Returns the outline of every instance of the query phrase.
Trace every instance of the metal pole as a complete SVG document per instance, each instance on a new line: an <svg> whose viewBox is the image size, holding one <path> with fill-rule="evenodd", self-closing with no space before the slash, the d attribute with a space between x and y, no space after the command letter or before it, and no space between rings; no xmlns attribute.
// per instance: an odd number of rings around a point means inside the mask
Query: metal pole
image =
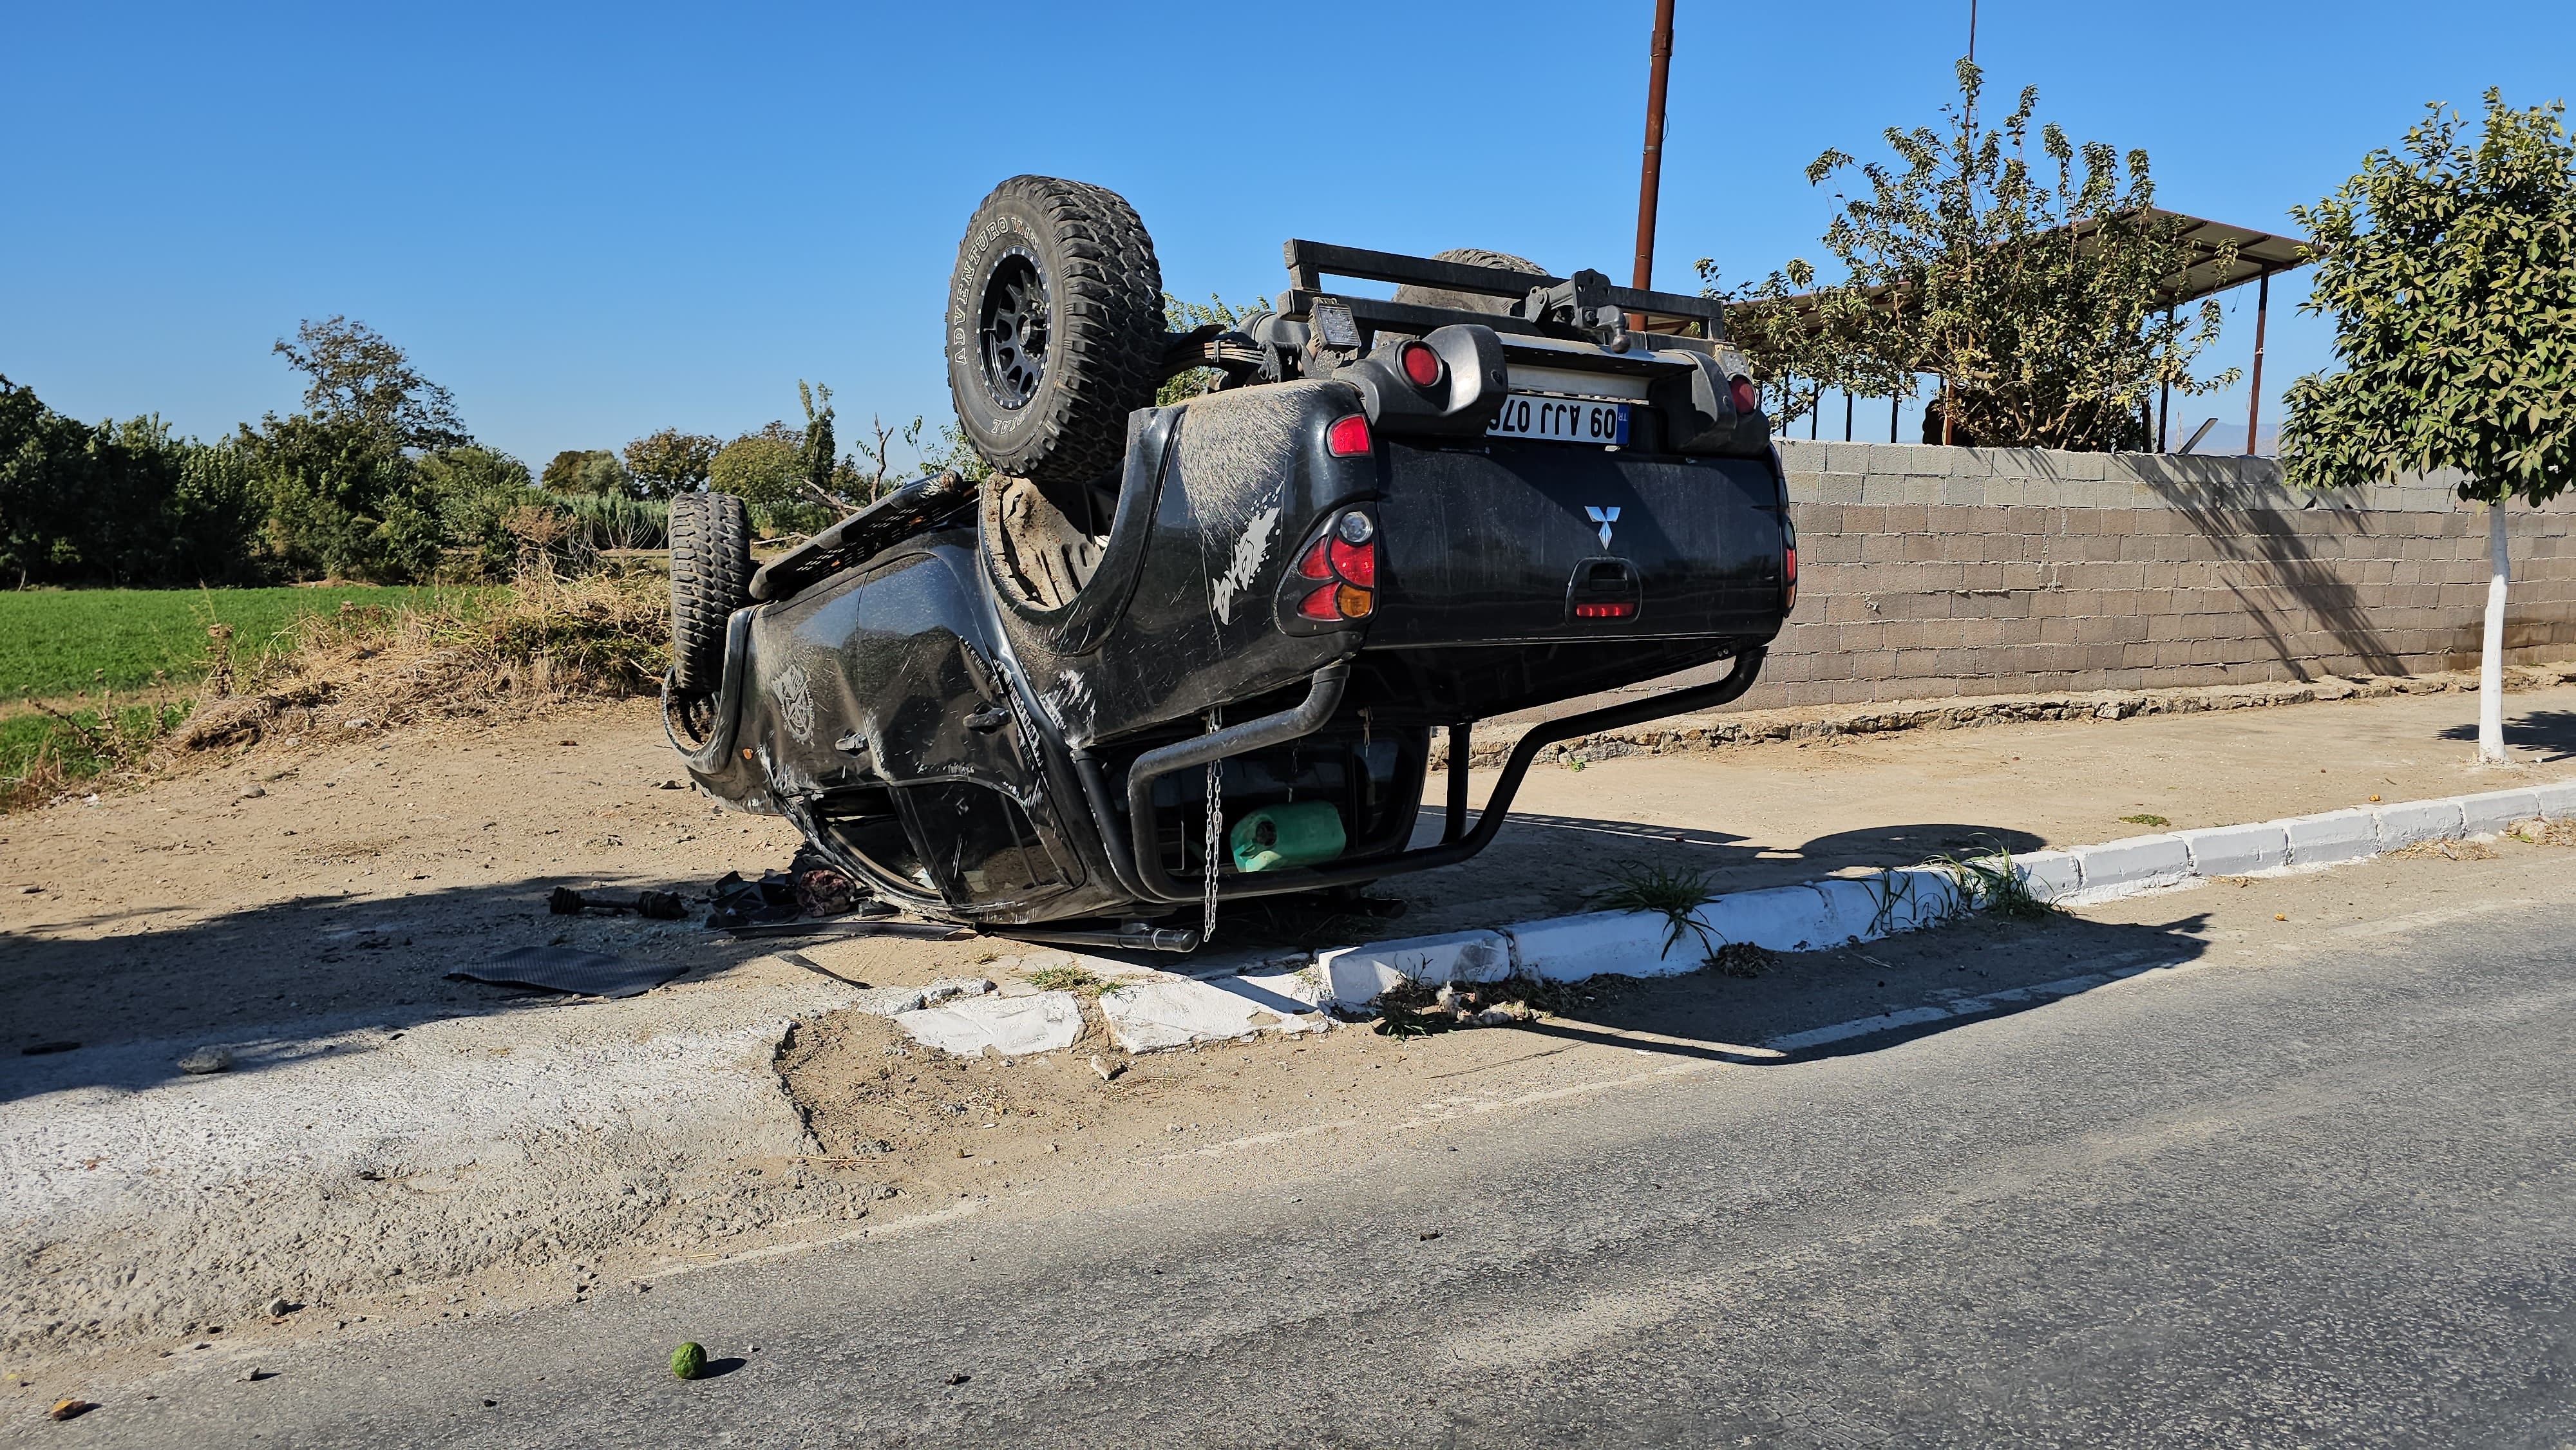
<svg viewBox="0 0 2576 1450"><path fill-rule="evenodd" d="M1674 12L1674 0L1657 0L1650 54L1650 73L1645 136L1643 149L1633 285L1641 290L1651 287L1653 257Z"/></svg>
<svg viewBox="0 0 2576 1450"><path fill-rule="evenodd" d="M1969 11L1968 45L1966 59L1973 65L1977 14L1976 0L1970 0Z"/></svg>
<svg viewBox="0 0 2576 1450"><path fill-rule="evenodd" d="M2248 412L2247 437L2244 452L2248 457L2256 454L2256 436L2261 394L2264 353L2265 325L2268 307L2268 289L2269 269L2259 275L2257 322L2254 347Z"/></svg>
<svg viewBox="0 0 2576 1450"><path fill-rule="evenodd" d="M1899 414L1901 406L1901 394L1891 393L1890 429L1890 443L1899 442Z"/></svg>
<svg viewBox="0 0 2576 1450"><path fill-rule="evenodd" d="M2156 451L2161 454L2167 451L2167 443L2171 385L2169 377L2162 383L2156 423ZM2165 314L2165 320L2168 326L2173 322L2174 308L2169 306Z"/></svg>
<svg viewBox="0 0 2576 1450"><path fill-rule="evenodd" d="M1854 401L1853 396L1846 387L1846 425L1845 442L1853 441L1854 433Z"/></svg>

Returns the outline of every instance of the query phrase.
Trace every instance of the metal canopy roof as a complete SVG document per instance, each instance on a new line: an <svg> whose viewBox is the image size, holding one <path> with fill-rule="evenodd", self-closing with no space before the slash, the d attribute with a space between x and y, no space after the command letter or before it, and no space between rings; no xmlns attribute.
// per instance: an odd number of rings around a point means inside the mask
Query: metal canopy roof
<svg viewBox="0 0 2576 1450"><path fill-rule="evenodd" d="M2175 220L2185 224L2179 238L2194 251L2194 261L2158 286L2159 297L2169 306L2180 306L2310 261L2303 253L2309 244L2301 237L2265 233L2155 207L2138 214L2150 218ZM1731 308L1787 307L1800 314L1812 314L1820 294L1806 291L1775 302L1753 301L1731 303ZM2075 232L2080 247L2082 234L2093 229L2094 222L2078 221L2058 230ZM1880 301L1891 289L1883 285L1864 289L1869 301ZM2222 249L2232 243L2237 251L2232 262L2221 266Z"/></svg>
<svg viewBox="0 0 2576 1450"><path fill-rule="evenodd" d="M2257 279L2266 273L2284 271L2310 260L2303 252L2309 244L2303 238L2265 233L2153 207L2144 214L2159 219L2171 218L2186 224L2181 239L2195 248L2196 260L2181 273L2169 279L2160 287L2170 306L2191 302ZM2232 242L2237 250L2234 264L2222 268L2217 261L2222 248Z"/></svg>

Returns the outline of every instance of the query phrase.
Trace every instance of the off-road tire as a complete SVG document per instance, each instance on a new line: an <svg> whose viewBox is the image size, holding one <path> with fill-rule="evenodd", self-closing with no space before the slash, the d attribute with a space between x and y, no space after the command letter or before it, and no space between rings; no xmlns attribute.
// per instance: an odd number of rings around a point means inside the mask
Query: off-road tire
<svg viewBox="0 0 2576 1450"><path fill-rule="evenodd" d="M1160 380L1166 321L1159 268L1145 228L1125 199L1101 187L1026 174L1004 181L987 196L971 218L952 275L946 338L952 400L966 438L999 472L1045 482L1084 483L1114 469L1122 459L1128 414L1151 403ZM1041 318L1035 352L1017 348L1028 333L1011 319ZM1043 305L1018 305L1033 274Z"/></svg>
<svg viewBox="0 0 2576 1450"><path fill-rule="evenodd" d="M739 497L717 493L687 493L672 498L669 511L673 684L682 695L711 695L721 684L728 621L733 613L749 603L749 584L753 571L749 545L751 533L744 502Z"/></svg>
<svg viewBox="0 0 2576 1450"><path fill-rule="evenodd" d="M1445 308L1496 315L1509 314L1515 300L1476 293L1467 293L1407 284L1397 287L1392 300L1402 304ZM1454 248L1434 254L1436 260L1543 275L1546 270L1525 258L1478 248Z"/></svg>

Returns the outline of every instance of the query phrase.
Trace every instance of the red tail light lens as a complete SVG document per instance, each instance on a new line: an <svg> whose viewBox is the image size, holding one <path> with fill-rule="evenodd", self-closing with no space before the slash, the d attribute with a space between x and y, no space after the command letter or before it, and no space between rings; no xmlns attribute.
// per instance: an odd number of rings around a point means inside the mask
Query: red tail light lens
<svg viewBox="0 0 2576 1450"><path fill-rule="evenodd" d="M1624 601L1606 601L1602 602L1584 602L1573 605L1573 615L1579 619L1618 619L1632 617L1636 612L1636 603Z"/></svg>
<svg viewBox="0 0 2576 1450"><path fill-rule="evenodd" d="M1366 417L1352 414L1330 424L1327 435L1327 449L1333 456L1346 457L1368 455L1372 450L1373 445Z"/></svg>
<svg viewBox="0 0 2576 1450"><path fill-rule="evenodd" d="M1793 542L1784 550L1784 611L1793 610L1797 599L1798 589L1798 568L1797 551Z"/></svg>
<svg viewBox="0 0 2576 1450"><path fill-rule="evenodd" d="M1403 373L1416 387L1428 389L1439 382L1442 372L1441 360L1433 349L1421 342L1407 342L1398 350Z"/></svg>
<svg viewBox="0 0 2576 1450"><path fill-rule="evenodd" d="M1298 612L1301 617L1312 620L1333 621L1341 617L1335 602L1335 594L1341 586L1329 583L1307 593L1299 603Z"/></svg>
<svg viewBox="0 0 2576 1450"><path fill-rule="evenodd" d="M1758 390L1748 377L1738 376L1730 381L1730 394L1735 410L1740 414L1749 415L1760 411L1760 396Z"/></svg>
<svg viewBox="0 0 2576 1450"><path fill-rule="evenodd" d="M1336 538L1329 542L1329 558L1332 569L1342 580L1364 587L1373 587L1375 570L1374 546L1367 544L1353 545Z"/></svg>
<svg viewBox="0 0 2576 1450"><path fill-rule="evenodd" d="M1301 577L1318 580L1332 578L1332 568L1328 557L1327 540L1318 540L1308 551L1298 566L1297 572Z"/></svg>

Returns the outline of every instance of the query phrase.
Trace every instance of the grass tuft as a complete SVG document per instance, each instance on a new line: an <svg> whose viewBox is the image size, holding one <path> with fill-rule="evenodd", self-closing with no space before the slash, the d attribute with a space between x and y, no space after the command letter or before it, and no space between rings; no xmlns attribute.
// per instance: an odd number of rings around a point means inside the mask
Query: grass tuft
<svg viewBox="0 0 2576 1450"><path fill-rule="evenodd" d="M1064 991L1096 995L1110 985L1108 981L1087 969L1076 965L1057 965L1023 973L1022 979L1043 991Z"/></svg>
<svg viewBox="0 0 2576 1450"><path fill-rule="evenodd" d="M1650 863L1632 861L1611 866L1603 873L1611 878L1611 884L1592 893L1590 901L1597 909L1660 914L1667 918L1667 931L1661 955L1668 956L1686 930L1699 936L1703 949L1714 952L1719 945L1694 914L1719 894L1705 873Z"/></svg>

